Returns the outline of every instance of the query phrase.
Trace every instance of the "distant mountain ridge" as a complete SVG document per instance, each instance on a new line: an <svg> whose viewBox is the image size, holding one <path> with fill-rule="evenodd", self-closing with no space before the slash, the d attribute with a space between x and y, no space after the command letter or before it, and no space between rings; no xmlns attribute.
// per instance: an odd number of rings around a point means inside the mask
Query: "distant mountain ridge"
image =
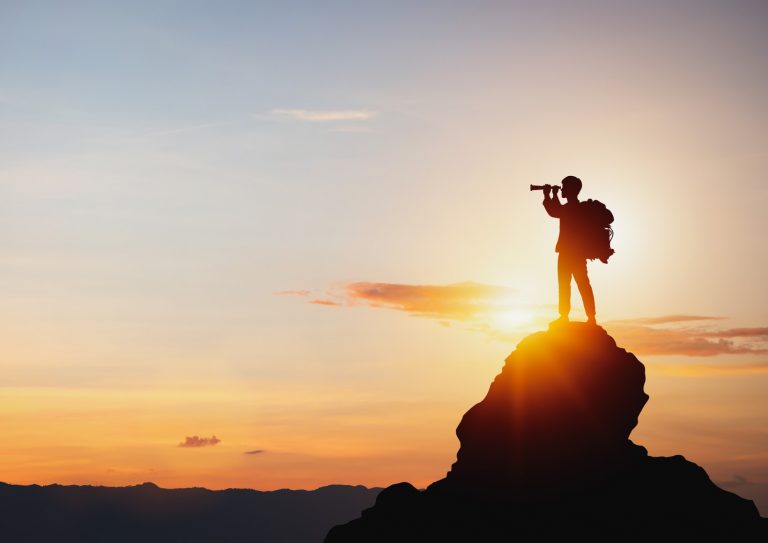
<svg viewBox="0 0 768 543"><path fill-rule="evenodd" d="M143 543L206 542L236 543L245 542L263 542L300 543L321 541L331 527L359 515L362 510L372 506L380 489L361 486L331 485L312 490L289 490L261 491L249 489L210 490L203 488L163 489L152 483L123 487L60 485L13 485L0 482L0 540L15 543L45 542L49 541L81 543L101 542L118 543L139 541Z"/></svg>

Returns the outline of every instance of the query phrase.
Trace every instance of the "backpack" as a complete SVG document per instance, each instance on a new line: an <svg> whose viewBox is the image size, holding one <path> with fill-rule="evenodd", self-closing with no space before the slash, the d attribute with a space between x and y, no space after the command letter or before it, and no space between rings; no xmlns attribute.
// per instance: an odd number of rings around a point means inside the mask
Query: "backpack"
<svg viewBox="0 0 768 543"><path fill-rule="evenodd" d="M591 260L598 259L604 263L607 263L608 259L615 251L610 246L613 235L613 231L610 225L614 219L613 215L602 202L596 200L588 199L582 203L582 214L583 225L582 238L584 243L585 257Z"/></svg>

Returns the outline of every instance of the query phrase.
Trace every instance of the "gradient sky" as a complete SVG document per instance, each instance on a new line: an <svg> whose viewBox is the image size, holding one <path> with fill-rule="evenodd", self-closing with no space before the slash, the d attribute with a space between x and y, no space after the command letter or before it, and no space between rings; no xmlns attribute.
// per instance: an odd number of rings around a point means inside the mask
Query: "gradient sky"
<svg viewBox="0 0 768 543"><path fill-rule="evenodd" d="M646 362L650 400L632 437L656 455L682 454L705 467L716 482L755 500L768 515L768 246L765 242L768 196L768 4L760 1L705 2L155 2L0 2L0 354L0 480L12 483L135 484L150 480L162 486L310 488L332 483L385 485L404 480L422 486L445 475L459 446L453 432L463 413L481 398L518 340L556 316L555 223L527 187L577 174L584 182L583 198L599 198L615 213L615 255L609 264L589 264L601 321L622 345Z"/></svg>

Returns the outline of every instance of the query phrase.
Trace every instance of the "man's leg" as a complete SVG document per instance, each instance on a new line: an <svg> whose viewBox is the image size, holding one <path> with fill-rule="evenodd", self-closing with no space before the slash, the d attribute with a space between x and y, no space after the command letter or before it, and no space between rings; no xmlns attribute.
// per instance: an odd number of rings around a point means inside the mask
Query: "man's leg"
<svg viewBox="0 0 768 543"><path fill-rule="evenodd" d="M562 254L558 254L558 261L557 265L559 293L559 313L562 318L567 319L570 311L571 285L571 266L568 258Z"/></svg>
<svg viewBox="0 0 768 543"><path fill-rule="evenodd" d="M593 291L588 276L586 259L574 259L572 269L573 275L581 295L585 311L589 321L594 323L595 315L595 303Z"/></svg>

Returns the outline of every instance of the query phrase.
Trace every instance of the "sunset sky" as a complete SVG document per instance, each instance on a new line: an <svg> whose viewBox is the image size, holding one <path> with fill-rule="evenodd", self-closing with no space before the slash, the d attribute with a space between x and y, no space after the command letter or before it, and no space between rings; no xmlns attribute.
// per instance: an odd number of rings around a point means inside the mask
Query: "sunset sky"
<svg viewBox="0 0 768 543"><path fill-rule="evenodd" d="M717 483L754 500L768 516L768 102L768 3L761 0L709 1L665 2L197 2L0 2L0 482L125 485L151 481L165 487L310 488L335 483L381 486L407 480L420 487L446 475L459 446L454 431L463 413L482 398L516 342L556 317L556 220L548 217L529 183L555 183L571 173L584 180L583 197L603 200L616 216L611 263L589 263L600 324L646 364L649 401L631 438L655 455L681 454L703 466ZM574 291L575 318L583 318L580 299Z"/></svg>

